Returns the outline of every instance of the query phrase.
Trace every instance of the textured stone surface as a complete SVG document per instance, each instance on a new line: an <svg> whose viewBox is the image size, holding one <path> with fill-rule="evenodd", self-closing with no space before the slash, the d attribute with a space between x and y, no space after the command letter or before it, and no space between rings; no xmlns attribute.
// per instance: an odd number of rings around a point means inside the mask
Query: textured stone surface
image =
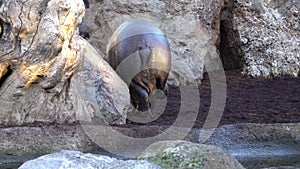
<svg viewBox="0 0 300 169"><path fill-rule="evenodd" d="M130 18L142 18L150 20L164 32L169 40L172 53L172 64L169 79L169 83L177 85L197 84L202 77L204 69L204 62L207 62L206 67L211 70L219 68L215 66L215 61L219 55L216 47L219 37L219 14L222 7L222 0L209 1L181 1L177 0L173 1L158 1L160 0L149 1L145 0L141 1L106 0L101 3L90 3L90 8L87 9L86 15L80 28L80 34L89 35L89 42L100 51L105 51L109 39L118 26L126 20Z"/></svg>
<svg viewBox="0 0 300 169"><path fill-rule="evenodd" d="M145 159L157 164L164 168L194 169L198 168L209 169L213 168L224 169L229 169L227 168L236 169L243 169L244 167L235 159L226 153L221 149L217 147L209 145L197 144L189 142L183 141L163 141L161 142L155 143L145 150L145 152L141 155L140 159Z"/></svg>
<svg viewBox="0 0 300 169"><path fill-rule="evenodd" d="M80 125L68 125L70 126L62 125L58 125L56 126L28 127L18 127L0 128L0 137L1 141L0 148L0 154L8 154L12 156L12 157L26 155L43 154L51 152L59 151L63 149L75 150L84 151L90 150L96 147L92 142L85 134ZM6 161L1 161L0 163L5 163ZM0 158L3 160L4 158Z"/></svg>
<svg viewBox="0 0 300 169"><path fill-rule="evenodd" d="M136 169L162 169L159 166L146 161L132 160L125 161L121 160L117 160L117 159L106 156L87 154L75 151L59 151L61 152L46 155L38 158L34 160L29 161L23 164L19 169L38 169L42 168L53 169L61 168L76 169L99 168L114 169L129 169L127 168Z"/></svg>
<svg viewBox="0 0 300 169"><path fill-rule="evenodd" d="M18 1L2 1L0 11L0 18L3 25L3 35L0 39L0 77L1 81L0 86L0 126L6 126L23 125L37 122L48 123L66 124L75 122L82 119L86 121L93 121L108 123L124 123L126 116L126 111L130 104L129 93L126 85L106 62L102 59L101 54L96 52L85 40L78 36L76 29L82 20L85 10L83 1L79 0L73 1L58 1L52 0L46 1L40 0Z"/></svg>
<svg viewBox="0 0 300 169"><path fill-rule="evenodd" d="M297 0L279 0L273 1L265 0L259 1L249 0L238 0L234 2L233 14L233 30L237 32L241 47L242 53L245 63L243 73L252 76L261 76L265 77L282 75L286 74L294 76L298 76L300 65L300 20L300 2Z"/></svg>

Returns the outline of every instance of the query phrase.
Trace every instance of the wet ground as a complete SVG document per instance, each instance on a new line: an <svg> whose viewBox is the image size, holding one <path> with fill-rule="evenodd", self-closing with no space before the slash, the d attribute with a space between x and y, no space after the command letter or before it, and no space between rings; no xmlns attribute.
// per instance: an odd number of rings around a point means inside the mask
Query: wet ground
<svg viewBox="0 0 300 169"><path fill-rule="evenodd" d="M253 123L265 123L269 124L280 123L291 123L300 122L300 78L288 77L273 78L268 79L260 78L253 78L241 75L240 70L232 70L226 72L227 90L227 97L226 104L219 126L226 124ZM142 125L161 125L163 126L172 125L177 117L180 107L181 94L179 88L174 86L169 86L169 94L166 108L164 112L157 120ZM205 74L201 84L199 87L200 95L200 106L197 119L195 123L194 127L201 128L205 121L210 107L211 97L211 88L208 74ZM137 125L139 124L132 123L127 125L129 127Z"/></svg>

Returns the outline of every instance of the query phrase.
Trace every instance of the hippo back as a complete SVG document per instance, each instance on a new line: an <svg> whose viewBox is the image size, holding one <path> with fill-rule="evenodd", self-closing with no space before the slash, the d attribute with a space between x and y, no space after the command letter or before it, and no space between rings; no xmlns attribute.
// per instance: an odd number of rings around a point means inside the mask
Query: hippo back
<svg viewBox="0 0 300 169"><path fill-rule="evenodd" d="M129 56L131 56L134 58L129 59L126 64L129 65L131 69L136 69L135 72L139 72L143 69L150 68L156 68L164 71L169 73L170 67L170 49L168 41L164 33L158 28L150 22L145 20L139 19L133 19L123 23L123 24L119 26L112 36L107 47L107 60L113 69L117 69L121 62ZM141 52L147 53L148 50L149 54L141 54ZM129 66L127 66L127 70Z"/></svg>

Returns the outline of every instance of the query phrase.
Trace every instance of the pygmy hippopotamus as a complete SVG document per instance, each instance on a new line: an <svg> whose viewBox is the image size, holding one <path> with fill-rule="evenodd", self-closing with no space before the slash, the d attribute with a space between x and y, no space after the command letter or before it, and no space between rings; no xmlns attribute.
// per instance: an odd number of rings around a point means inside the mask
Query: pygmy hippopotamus
<svg viewBox="0 0 300 169"><path fill-rule="evenodd" d="M141 19L132 19L121 24L113 34L109 41L106 52L107 61L111 66L128 85L130 93L132 105L139 111L145 111L150 108L149 95L156 89L162 90L166 95L168 90L166 82L169 74L171 62L171 56L170 47L166 35L157 27L149 21Z"/></svg>

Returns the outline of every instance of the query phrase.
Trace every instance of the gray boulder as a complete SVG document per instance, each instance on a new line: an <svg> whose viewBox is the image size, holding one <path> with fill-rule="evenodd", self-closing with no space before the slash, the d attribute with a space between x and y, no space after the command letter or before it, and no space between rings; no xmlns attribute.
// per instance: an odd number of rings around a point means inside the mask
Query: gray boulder
<svg viewBox="0 0 300 169"><path fill-rule="evenodd" d="M57 168L64 169L120 169L129 169L127 168L136 169L162 169L159 166L146 161L138 160L130 160L126 161L122 160L118 160L107 156L91 154L89 153L85 154L81 152L75 151L70 151L64 150L56 153L45 155L33 160L25 162L19 169L59 169Z"/></svg>
<svg viewBox="0 0 300 169"><path fill-rule="evenodd" d="M185 141L162 141L153 144L146 149L139 159L144 159L152 162L159 165L164 168L193 169L201 168L204 169L244 169L244 167L235 159L219 148L211 145L198 144Z"/></svg>

